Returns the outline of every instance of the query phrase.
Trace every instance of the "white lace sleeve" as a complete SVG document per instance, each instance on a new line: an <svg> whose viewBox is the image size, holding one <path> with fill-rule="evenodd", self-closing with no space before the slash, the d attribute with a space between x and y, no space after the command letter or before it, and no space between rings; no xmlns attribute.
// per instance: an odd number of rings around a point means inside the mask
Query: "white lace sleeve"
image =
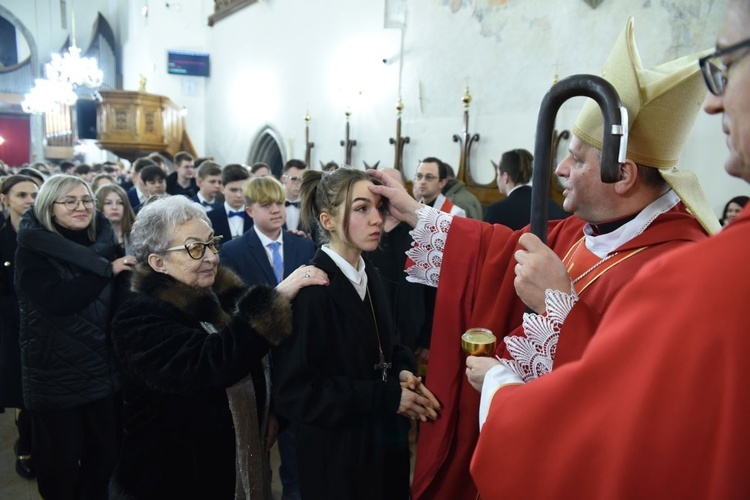
<svg viewBox="0 0 750 500"><path fill-rule="evenodd" d="M555 290L545 290L545 304L547 313L543 315L525 313L523 317L523 328L525 336L510 336L503 338L512 360L502 359L501 362L516 373L525 383L549 373L552 369L560 332L560 327L578 299L576 292L571 284L571 294Z"/></svg>
<svg viewBox="0 0 750 500"><path fill-rule="evenodd" d="M410 232L415 244L406 254L415 264L406 269L407 281L437 287L438 285L443 253L448 232L454 216L424 205L417 211L418 221L415 229Z"/></svg>

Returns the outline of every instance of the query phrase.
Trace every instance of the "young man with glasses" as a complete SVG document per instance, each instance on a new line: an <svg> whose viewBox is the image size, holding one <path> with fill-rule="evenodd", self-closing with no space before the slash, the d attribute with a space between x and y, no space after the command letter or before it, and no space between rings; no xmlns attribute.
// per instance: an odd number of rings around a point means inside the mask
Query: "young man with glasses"
<svg viewBox="0 0 750 500"><path fill-rule="evenodd" d="M303 171L308 167L303 161L296 159L291 159L283 167L281 181L284 187L285 196L286 218L286 229L295 230L299 229L300 207L300 192L301 178Z"/></svg>
<svg viewBox="0 0 750 500"><path fill-rule="evenodd" d="M441 191L448 181L448 173L444 163L438 159L433 157L429 157L422 160L419 165L414 180L414 195L417 200L424 204L449 214L462 217L466 217L466 213L463 208L456 205L444 196Z"/></svg>

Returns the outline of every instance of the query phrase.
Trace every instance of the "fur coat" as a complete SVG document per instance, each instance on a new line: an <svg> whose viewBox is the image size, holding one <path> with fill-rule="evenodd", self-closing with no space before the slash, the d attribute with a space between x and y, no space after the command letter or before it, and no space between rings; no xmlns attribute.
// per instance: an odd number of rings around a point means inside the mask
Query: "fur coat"
<svg viewBox="0 0 750 500"><path fill-rule="evenodd" d="M124 405L124 434L122 454L110 485L110 498L134 499L165 498L235 498L235 476L235 431L227 397L227 389L251 376L250 391L257 396L252 408L263 408L266 403L262 361L271 345L277 344L291 333L291 308L288 302L269 287L246 288L238 277L220 266L212 288L198 288L185 285L164 274L157 273L142 263L133 273L131 289L134 293L121 308L113 323L113 343L121 368ZM250 449L249 456L262 454L262 450ZM261 437L255 435L252 440L256 448Z"/></svg>

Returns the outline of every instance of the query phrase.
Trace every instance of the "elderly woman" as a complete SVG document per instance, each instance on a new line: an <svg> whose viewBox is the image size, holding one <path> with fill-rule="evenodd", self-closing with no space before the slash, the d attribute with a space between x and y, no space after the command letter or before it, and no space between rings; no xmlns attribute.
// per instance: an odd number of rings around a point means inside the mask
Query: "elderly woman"
<svg viewBox="0 0 750 500"><path fill-rule="evenodd" d="M248 290L237 276L219 265L220 238L216 238L203 207L179 195L147 204L139 213L130 235L137 264L131 283L132 294L113 322L113 343L121 364L125 425L122 453L110 487L111 498L191 498L232 499L236 480L240 499L253 490L253 498L270 498L270 478L262 442L267 398L261 363L272 344L277 344L291 332L290 300L302 286L326 283L326 276L314 267L303 266L274 288L256 287ZM237 436L237 457L239 477L235 478L235 429ZM238 412L234 429L230 406ZM248 396L236 394L247 389Z"/></svg>
<svg viewBox="0 0 750 500"><path fill-rule="evenodd" d="M52 177L42 185L33 208L24 213L19 223L15 278L20 310L20 337L24 403L32 411L33 447L39 492L43 498L106 498L108 481L116 461L119 441L116 396L119 386L118 377L107 333L115 301L116 277L130 268L126 258L118 257L118 249L113 229L104 215L94 210L95 199L88 184L76 176L60 175Z"/></svg>

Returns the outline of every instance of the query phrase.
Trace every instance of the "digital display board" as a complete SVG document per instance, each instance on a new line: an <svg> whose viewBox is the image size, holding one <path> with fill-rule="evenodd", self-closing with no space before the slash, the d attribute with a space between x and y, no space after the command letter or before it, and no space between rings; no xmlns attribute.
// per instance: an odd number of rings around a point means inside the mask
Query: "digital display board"
<svg viewBox="0 0 750 500"><path fill-rule="evenodd" d="M210 73L209 54L205 53L181 51L174 51L170 50L168 53L168 73L173 74L191 76L199 76L208 77Z"/></svg>

